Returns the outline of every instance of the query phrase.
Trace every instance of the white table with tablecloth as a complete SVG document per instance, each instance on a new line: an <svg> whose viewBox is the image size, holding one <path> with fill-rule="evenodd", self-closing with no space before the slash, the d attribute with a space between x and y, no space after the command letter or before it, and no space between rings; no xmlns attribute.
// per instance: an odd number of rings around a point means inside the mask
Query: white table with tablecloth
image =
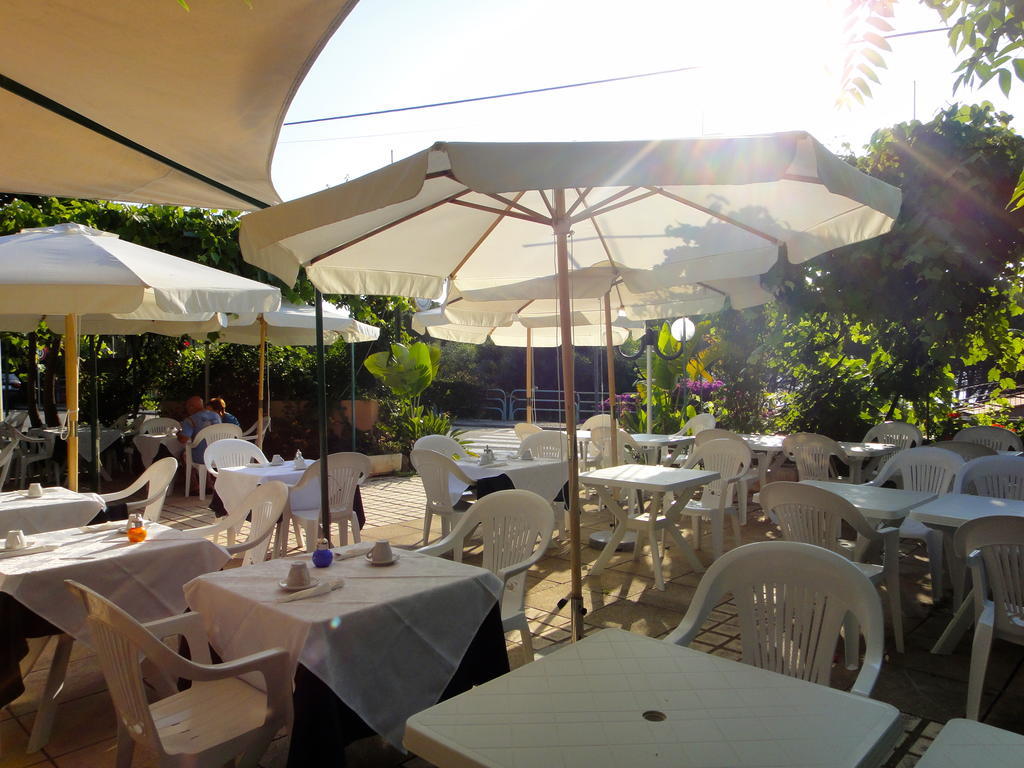
<svg viewBox="0 0 1024 768"><path fill-rule="evenodd" d="M290 487L295 485L301 478L313 460L303 459L302 467L298 467L291 459L280 465L266 464L253 464L242 467L227 467L218 469L218 475L216 481L216 490L229 514L236 510L250 493L263 483L271 481L279 481Z"/></svg>
<svg viewBox="0 0 1024 768"><path fill-rule="evenodd" d="M296 558L285 558L202 576L185 585L185 595L190 607L201 614L213 647L225 661L277 646L287 649L293 664L305 666L380 735L399 748L406 718L438 701L485 617L495 608L502 592L502 582L488 570L402 550L396 563L386 567L374 567L362 556L339 560L326 569L312 569L312 576L330 581L344 579L344 586L325 595L287 603L276 602L285 593L278 587Z"/></svg>
<svg viewBox="0 0 1024 768"><path fill-rule="evenodd" d="M32 498L23 490L0 493L0 537L6 537L8 530L21 530L27 535L86 525L105 507L104 499L93 493L79 493L60 487L43 488L43 496Z"/></svg>
<svg viewBox="0 0 1024 768"><path fill-rule="evenodd" d="M548 500L554 500L568 479L568 460L542 459L523 460L509 457L499 459L493 463L485 465L469 461L457 461L456 463L469 478L475 481L505 474L516 489L533 491ZM452 498L456 499L468 486L453 477L450 487Z"/></svg>
<svg viewBox="0 0 1024 768"><path fill-rule="evenodd" d="M157 434L141 434L133 436L133 442L144 468L148 468L154 460L161 446L165 447L172 457L180 460L185 448L185 444L179 441L176 434L161 435Z"/></svg>

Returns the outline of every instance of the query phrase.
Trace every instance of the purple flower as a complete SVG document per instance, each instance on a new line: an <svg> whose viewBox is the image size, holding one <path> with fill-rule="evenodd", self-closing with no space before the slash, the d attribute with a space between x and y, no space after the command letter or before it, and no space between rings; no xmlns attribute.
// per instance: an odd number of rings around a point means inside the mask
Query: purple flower
<svg viewBox="0 0 1024 768"><path fill-rule="evenodd" d="M724 382L716 379L711 381L704 379L696 379L698 380L687 379L679 382L674 389L674 395L679 396L686 392L691 394L702 400L710 398L716 391L724 386Z"/></svg>
<svg viewBox="0 0 1024 768"><path fill-rule="evenodd" d="M629 413L634 411L638 398L638 394L634 392L632 392L615 395L617 413ZM599 404L599 409L603 412L608 411L610 406L610 397Z"/></svg>

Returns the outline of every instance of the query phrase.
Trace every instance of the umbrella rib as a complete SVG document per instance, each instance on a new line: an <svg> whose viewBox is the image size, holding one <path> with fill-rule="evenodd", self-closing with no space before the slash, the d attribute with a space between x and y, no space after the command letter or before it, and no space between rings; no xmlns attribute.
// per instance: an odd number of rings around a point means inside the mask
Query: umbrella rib
<svg viewBox="0 0 1024 768"><path fill-rule="evenodd" d="M451 203L453 204L488 213L493 213L505 217L514 218L532 223L537 223L544 224L548 222L517 211L503 210L480 204L462 200L452 200Z"/></svg>
<svg viewBox="0 0 1024 768"><path fill-rule="evenodd" d="M505 212L498 212L499 214L481 235L481 236L449 274L448 279L453 281L461 268L490 235L505 217L510 213L506 210ZM510 204L519 202L518 201L526 192L519 192Z"/></svg>
<svg viewBox="0 0 1024 768"><path fill-rule="evenodd" d="M612 202L640 188L630 187L615 194L597 204L592 208L588 209L572 219L573 223L604 214L621 207L633 204L652 196L657 193L656 189L651 189L635 197L617 202Z"/></svg>
<svg viewBox="0 0 1024 768"><path fill-rule="evenodd" d="M693 208L715 218L737 227L768 241L775 245L780 245L781 241L775 237L743 223L734 218L713 210L694 202L668 192L664 189L655 187L650 189L654 192L674 201Z"/></svg>
<svg viewBox="0 0 1024 768"><path fill-rule="evenodd" d="M550 224L550 221L544 219L543 215L524 205L518 203L524 193L519 193L514 200L510 200L503 195L496 193L483 193L502 204L511 206L530 216L538 218L539 223Z"/></svg>
<svg viewBox="0 0 1024 768"><path fill-rule="evenodd" d="M577 201L566 211L566 216L571 218L576 209L582 204L586 197L593 189L593 187L589 187L581 192L577 189Z"/></svg>
<svg viewBox="0 0 1024 768"><path fill-rule="evenodd" d="M552 220L554 219L555 213L554 207L549 199L545 190L538 190L538 193L545 205Z"/></svg>
<svg viewBox="0 0 1024 768"><path fill-rule="evenodd" d="M464 189L414 212L381 226L327 251L315 257L309 261L307 266L312 266L323 260L348 248L423 214L441 206L469 193L469 189Z"/></svg>
<svg viewBox="0 0 1024 768"><path fill-rule="evenodd" d="M0 75L0 87L9 92L54 114L125 147L159 162L171 168L252 205L259 209L269 208L270 204L244 193L169 158L123 135L4 75Z"/></svg>

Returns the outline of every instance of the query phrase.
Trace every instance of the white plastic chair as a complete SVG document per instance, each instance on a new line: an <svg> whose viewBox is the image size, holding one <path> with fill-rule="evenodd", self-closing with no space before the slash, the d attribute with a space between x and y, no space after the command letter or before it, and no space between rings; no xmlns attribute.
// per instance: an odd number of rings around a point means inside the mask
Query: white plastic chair
<svg viewBox="0 0 1024 768"><path fill-rule="evenodd" d="M916 426L900 421L887 421L871 427L865 435L862 442L869 443L891 444L902 450L921 446L924 441L922 433Z"/></svg>
<svg viewBox="0 0 1024 768"><path fill-rule="evenodd" d="M529 423L518 423L514 425L514 432L516 437L521 441L529 435L539 433L544 431L542 428L535 424Z"/></svg>
<svg viewBox="0 0 1024 768"><path fill-rule="evenodd" d="M543 556L552 538L553 524L549 502L536 493L525 490L505 490L490 494L479 500L461 518L453 530L439 541L419 549L422 554L439 555L450 552L461 557L462 542L479 524L483 545L483 567L497 575L505 583L500 605L504 632L519 631L527 662L534 658L531 633L525 614L526 571Z"/></svg>
<svg viewBox="0 0 1024 768"><path fill-rule="evenodd" d="M579 427L579 429L588 431L598 427L606 427L610 428L612 425L611 415L607 413L603 413L599 414L595 414L587 418Z"/></svg>
<svg viewBox="0 0 1024 768"><path fill-rule="evenodd" d="M226 548L232 556L243 552L242 566L265 561L268 557L270 539L284 512L289 498L289 487L280 481L269 481L252 490L234 512L210 525L182 530L187 535L211 539L215 544L220 533L239 530L247 517L251 520L247 535L243 541L237 542L233 537Z"/></svg>
<svg viewBox="0 0 1024 768"><path fill-rule="evenodd" d="M456 456L466 456L467 450L458 441L451 437L446 435L426 435L416 440L413 446L413 450L431 450L452 458Z"/></svg>
<svg viewBox="0 0 1024 768"><path fill-rule="evenodd" d="M930 447L938 448L954 452L966 461L968 461L978 458L998 455L997 451L984 445L960 441L948 440L950 441L941 441L933 443Z"/></svg>
<svg viewBox="0 0 1024 768"><path fill-rule="evenodd" d="M786 437L783 441L782 450L787 457L796 463L799 480L840 480L833 459L849 464L848 456L839 444L827 436L811 433L797 433Z"/></svg>
<svg viewBox="0 0 1024 768"><path fill-rule="evenodd" d="M205 443L204 454L206 448L219 440L234 438L240 438L242 434L240 427L232 424L213 424L202 429L196 434L192 438L185 447L184 453L186 465L185 480L185 497L189 496L193 469L197 472L200 501L206 499L206 480L207 470L204 463L195 463L192 453L193 449Z"/></svg>
<svg viewBox="0 0 1024 768"><path fill-rule="evenodd" d="M953 440L974 443L986 446L998 451L1024 451L1024 445L1020 436L1010 430L995 426L974 426L962 429L954 435Z"/></svg>
<svg viewBox="0 0 1024 768"><path fill-rule="evenodd" d="M751 484L759 479L759 471L755 457L751 454L752 465L736 483L740 524L745 525L747 521L748 503L750 492ZM709 441L717 439L727 439L737 441L746 445L746 441L737 433L716 427L711 429L703 430L695 436L693 446L697 448Z"/></svg>
<svg viewBox="0 0 1024 768"><path fill-rule="evenodd" d="M1020 620L1024 613L1024 518L1006 515L979 518L963 524L955 534L954 547L960 557L966 557L972 573L975 614L975 633L973 638L966 710L966 717L978 720L982 692L992 641L995 637L1024 646L1024 623Z"/></svg>
<svg viewBox="0 0 1024 768"><path fill-rule="evenodd" d="M882 467L876 477L864 485L881 486L899 476L902 489L925 492L943 495L950 492L955 476L964 463L962 458L953 452L933 447L920 447L905 450L893 455ZM908 516L900 525L900 537L924 540L929 558L934 598L938 599L943 594L943 542L941 532L928 527ZM956 601L958 605L962 594L962 585L954 584Z"/></svg>
<svg viewBox="0 0 1024 768"><path fill-rule="evenodd" d="M225 468L243 467L251 464L267 464L268 460L262 450L247 440L239 438L227 438L208 445L204 453L204 463L207 473L215 478L218 476L218 469Z"/></svg>
<svg viewBox="0 0 1024 768"><path fill-rule="evenodd" d="M632 463L640 463L646 455L644 448L627 432L621 429L617 429L617 455L613 457L611 449L611 427L595 427L591 432L591 441L599 453L598 464L602 468Z"/></svg>
<svg viewBox="0 0 1024 768"><path fill-rule="evenodd" d="M681 435L691 435L695 436L705 430L715 428L717 423L714 415L710 413L699 413L687 420L676 434Z"/></svg>
<svg viewBox="0 0 1024 768"><path fill-rule="evenodd" d="M100 496L107 504L120 501L129 497L148 485L146 499L128 502L127 507L129 512L142 509L143 518L150 521L159 522L167 493L171 485L178 466L177 460L172 457L166 457L155 462L149 467L130 486L120 491Z"/></svg>
<svg viewBox="0 0 1024 768"><path fill-rule="evenodd" d="M0 450L0 491L6 482L11 466L15 457L15 452L18 446L17 442L11 441ZM25 485L22 482L22 487Z"/></svg>
<svg viewBox="0 0 1024 768"><path fill-rule="evenodd" d="M564 460L568 459L569 453L568 437L564 433L552 431L541 431L524 437L520 445L519 456L528 450L534 458Z"/></svg>
<svg viewBox="0 0 1024 768"><path fill-rule="evenodd" d="M41 429L31 429L28 434L19 436L16 440L17 445L16 454L20 487L26 487L28 479L33 473L31 467L35 464L40 464L40 477L44 478L48 470L52 475L54 485L59 485L60 479L60 465L53 459L56 441L56 435Z"/></svg>
<svg viewBox="0 0 1024 768"><path fill-rule="evenodd" d="M730 594L735 601L741 629L742 661L753 666L828 686L838 635L848 612L854 613L866 642L865 660L850 692L869 697L881 669L884 647L884 631L881 605L876 588L857 566L842 556L823 548L798 541L750 543L726 553L712 564L703 577L680 625L664 639L686 647L696 638L709 614ZM856 643L858 638L847 638L847 642Z"/></svg>
<svg viewBox="0 0 1024 768"><path fill-rule="evenodd" d="M709 520L712 534L712 555L716 560L723 553L724 521L727 515L731 520L736 546L742 545L738 508L732 504L736 486L747 473L752 463L750 448L741 440L719 439L705 442L692 450L684 464L685 469L699 468L719 473L720 478L703 485L699 497L688 502L682 513L692 518L695 548L701 549L703 520Z"/></svg>
<svg viewBox="0 0 1024 768"><path fill-rule="evenodd" d="M259 421L254 422L252 426L242 434L240 439L255 442L261 442L259 438L264 437L270 429L271 422L271 418L267 417L263 423L263 429L261 434L257 433L259 426Z"/></svg>
<svg viewBox="0 0 1024 768"><path fill-rule="evenodd" d="M957 471L952 492L1012 500L1024 501L1024 460L1018 457L1008 456L988 456L968 461Z"/></svg>
<svg viewBox="0 0 1024 768"><path fill-rule="evenodd" d="M462 497L462 489L474 483L451 458L435 451L423 449L414 449L410 455L411 463L421 478L426 498L424 522L424 544L429 541L430 528L433 514L441 517L443 539L451 530L451 520L464 512L455 508ZM460 547L453 554L455 560L461 562L462 552ZM453 484L456 488L453 492Z"/></svg>
<svg viewBox="0 0 1024 768"><path fill-rule="evenodd" d="M777 523L785 539L820 546L850 559L876 586L884 582L889 598L892 626L897 652L904 653L904 641L899 574L899 529L895 527L874 528L850 502L825 489L793 482L775 482L766 486L760 497L762 506ZM871 543L880 543L882 550L882 565L861 562L860 557ZM859 547L841 539L842 523L847 524L857 534ZM846 645L848 667L855 668L858 648L852 641ZM857 637L856 627L848 626L847 637Z"/></svg>
<svg viewBox="0 0 1024 768"><path fill-rule="evenodd" d="M331 523L339 526L339 541L341 545L347 545L350 526L354 542L361 542L359 522L354 507L354 499L357 488L371 475L372 467L369 457L361 453L341 452L329 455L327 459L328 489L328 505ZM315 461L307 468L299 481L291 490L290 501L292 519L302 525L305 534L307 551L315 551L320 521L320 461Z"/></svg>
<svg viewBox="0 0 1024 768"><path fill-rule="evenodd" d="M180 430L181 426L180 422L174 419L165 417L159 417L144 421L138 429L138 434L165 434L170 429L176 429Z"/></svg>
<svg viewBox="0 0 1024 768"><path fill-rule="evenodd" d="M64 583L85 605L91 641L111 694L117 717L117 767L129 768L136 741L154 751L160 765L184 768L219 768L229 761L238 766L256 766L275 734L290 723L292 716L291 665L287 651L280 648L260 652L227 663L211 664L208 642L200 614L190 613L143 625L107 599L87 587L69 580ZM149 704L140 658L144 658L161 673L157 691L165 696ZM164 642L168 637L185 637L193 660L184 659ZM180 678L193 681L190 688L179 692L172 682ZM246 675L261 677L265 692L242 677Z"/></svg>

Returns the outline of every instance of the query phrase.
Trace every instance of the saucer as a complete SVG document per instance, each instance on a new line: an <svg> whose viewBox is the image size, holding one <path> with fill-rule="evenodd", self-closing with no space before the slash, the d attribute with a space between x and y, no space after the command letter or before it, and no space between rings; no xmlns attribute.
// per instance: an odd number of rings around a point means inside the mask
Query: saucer
<svg viewBox="0 0 1024 768"><path fill-rule="evenodd" d="M26 499L41 499L45 497L45 491L37 495L30 495L28 490L17 490L16 492Z"/></svg>
<svg viewBox="0 0 1024 768"><path fill-rule="evenodd" d="M286 463L282 460L278 462L271 461L269 462L269 466L282 466Z"/></svg>
<svg viewBox="0 0 1024 768"><path fill-rule="evenodd" d="M278 586L282 589L289 592L295 592L314 587L320 583L319 579L311 577L310 582L307 584L300 586L289 586L286 581L282 581L278 582Z"/></svg>
<svg viewBox="0 0 1024 768"><path fill-rule="evenodd" d="M36 545L36 541L32 539L26 539L25 547L9 548L0 548L0 552L15 552L32 547ZM4 541L6 545L6 538Z"/></svg>
<svg viewBox="0 0 1024 768"><path fill-rule="evenodd" d="M372 560L372 551L366 553L364 556L367 561L370 565L379 567L382 566L388 566L393 564L399 560L399 553L393 551L393 556L392 560L384 562L376 562Z"/></svg>

